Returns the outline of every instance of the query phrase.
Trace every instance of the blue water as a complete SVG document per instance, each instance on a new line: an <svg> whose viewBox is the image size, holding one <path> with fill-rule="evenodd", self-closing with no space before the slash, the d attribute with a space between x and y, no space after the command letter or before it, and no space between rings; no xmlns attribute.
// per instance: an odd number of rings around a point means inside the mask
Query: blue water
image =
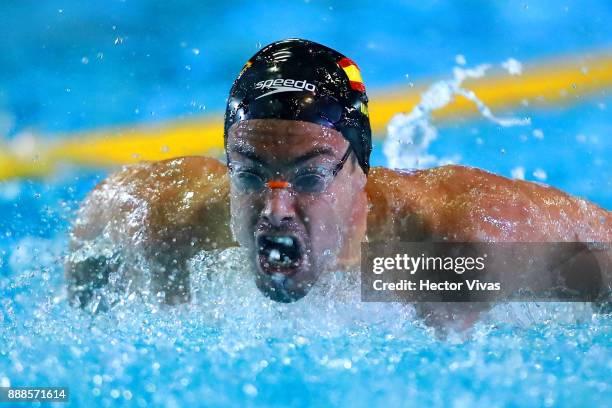
<svg viewBox="0 0 612 408"><path fill-rule="evenodd" d="M0 385L69 386L73 406L352 406L609 406L611 400L612 318L581 309L529 304L499 307L468 333L440 338L414 318L411 308L395 304L364 304L341 280L336 296L311 295L294 306L268 303L241 276L237 255L231 253L216 267L237 273L233 282L215 282L210 294L200 296L192 305L172 309L130 302L96 318L66 305L62 267L68 238L68 227L80 200L108 171L69 167L45 179L0 182ZM471 64L489 62L497 65L511 56L523 62L569 54L588 55L612 47L612 7L608 1L436 2L418 5L378 2L312 2L237 2L227 5L188 1L110 1L100 4L64 1L4 1L0 6L0 112L0 137L11 140L28 131L53 140L66 132L112 125L146 123L221 111L233 77L247 58L264 44L283 37L299 36L330 44L359 62L368 88L448 77L459 53ZM540 110L522 107L503 114L532 118L531 126L505 128L477 119L442 124L429 152L439 157L460 155L460 163L481 167L509 176L520 166L526 179L545 182L612 209L611 122L612 97L604 90L566 106ZM386 163L379 144L373 153L374 165Z"/></svg>

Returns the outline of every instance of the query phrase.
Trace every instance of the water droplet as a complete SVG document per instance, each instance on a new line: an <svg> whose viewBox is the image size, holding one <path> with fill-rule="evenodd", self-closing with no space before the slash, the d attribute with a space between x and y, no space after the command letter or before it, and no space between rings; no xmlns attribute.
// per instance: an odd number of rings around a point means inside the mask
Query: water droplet
<svg viewBox="0 0 612 408"><path fill-rule="evenodd" d="M87 63L88 65L89 61L88 57L82 57L81 62L81 63L86 65Z"/></svg>
<svg viewBox="0 0 612 408"><path fill-rule="evenodd" d="M547 178L547 173L542 169L541 168L537 168L533 173L533 176L539 180L546 180Z"/></svg>
<svg viewBox="0 0 612 408"><path fill-rule="evenodd" d="M535 138L540 140L544 138L544 134L542 130L540 129L534 129L532 133Z"/></svg>
<svg viewBox="0 0 612 408"><path fill-rule="evenodd" d="M123 38L121 37L116 37L114 41L115 46L116 45L119 45L123 43Z"/></svg>
<svg viewBox="0 0 612 408"><path fill-rule="evenodd" d="M513 179L524 180L525 176L525 171L524 167L520 166L517 166L511 170L511 176Z"/></svg>
<svg viewBox="0 0 612 408"><path fill-rule="evenodd" d="M253 397L257 396L258 392L257 388L253 385L249 383L248 383L243 386L243 392L247 395L251 397Z"/></svg>

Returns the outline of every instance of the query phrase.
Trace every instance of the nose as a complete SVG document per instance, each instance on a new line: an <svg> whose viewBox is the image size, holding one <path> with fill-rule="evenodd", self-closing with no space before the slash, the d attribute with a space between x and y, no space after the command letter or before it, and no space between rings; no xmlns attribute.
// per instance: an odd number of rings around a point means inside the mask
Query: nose
<svg viewBox="0 0 612 408"><path fill-rule="evenodd" d="M268 191L265 205L262 216L274 226L279 226L284 222L291 220L295 218L295 205L294 198L290 190L286 189L275 188Z"/></svg>

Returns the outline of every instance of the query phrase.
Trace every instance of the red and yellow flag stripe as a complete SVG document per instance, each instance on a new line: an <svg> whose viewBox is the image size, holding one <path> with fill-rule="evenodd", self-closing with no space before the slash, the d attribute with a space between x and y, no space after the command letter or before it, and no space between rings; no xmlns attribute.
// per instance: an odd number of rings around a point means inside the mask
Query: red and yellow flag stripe
<svg viewBox="0 0 612 408"><path fill-rule="evenodd" d="M347 75L352 89L361 92L365 92L365 86L359 69L355 62L348 58L342 58L338 63Z"/></svg>

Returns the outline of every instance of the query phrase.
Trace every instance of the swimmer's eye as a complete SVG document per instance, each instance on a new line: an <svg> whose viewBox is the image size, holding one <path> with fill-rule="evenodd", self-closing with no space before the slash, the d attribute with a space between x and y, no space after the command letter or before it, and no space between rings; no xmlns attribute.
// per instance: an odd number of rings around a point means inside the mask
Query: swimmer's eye
<svg viewBox="0 0 612 408"><path fill-rule="evenodd" d="M314 172L313 171L299 174L293 179L291 184L296 191L306 193L319 193L323 192L326 188L329 180L329 176L323 173L319 172Z"/></svg>
<svg viewBox="0 0 612 408"><path fill-rule="evenodd" d="M239 170L232 173L232 179L237 187L240 191L248 193L257 192L263 190L265 186L265 183L261 176L253 172L244 170Z"/></svg>

